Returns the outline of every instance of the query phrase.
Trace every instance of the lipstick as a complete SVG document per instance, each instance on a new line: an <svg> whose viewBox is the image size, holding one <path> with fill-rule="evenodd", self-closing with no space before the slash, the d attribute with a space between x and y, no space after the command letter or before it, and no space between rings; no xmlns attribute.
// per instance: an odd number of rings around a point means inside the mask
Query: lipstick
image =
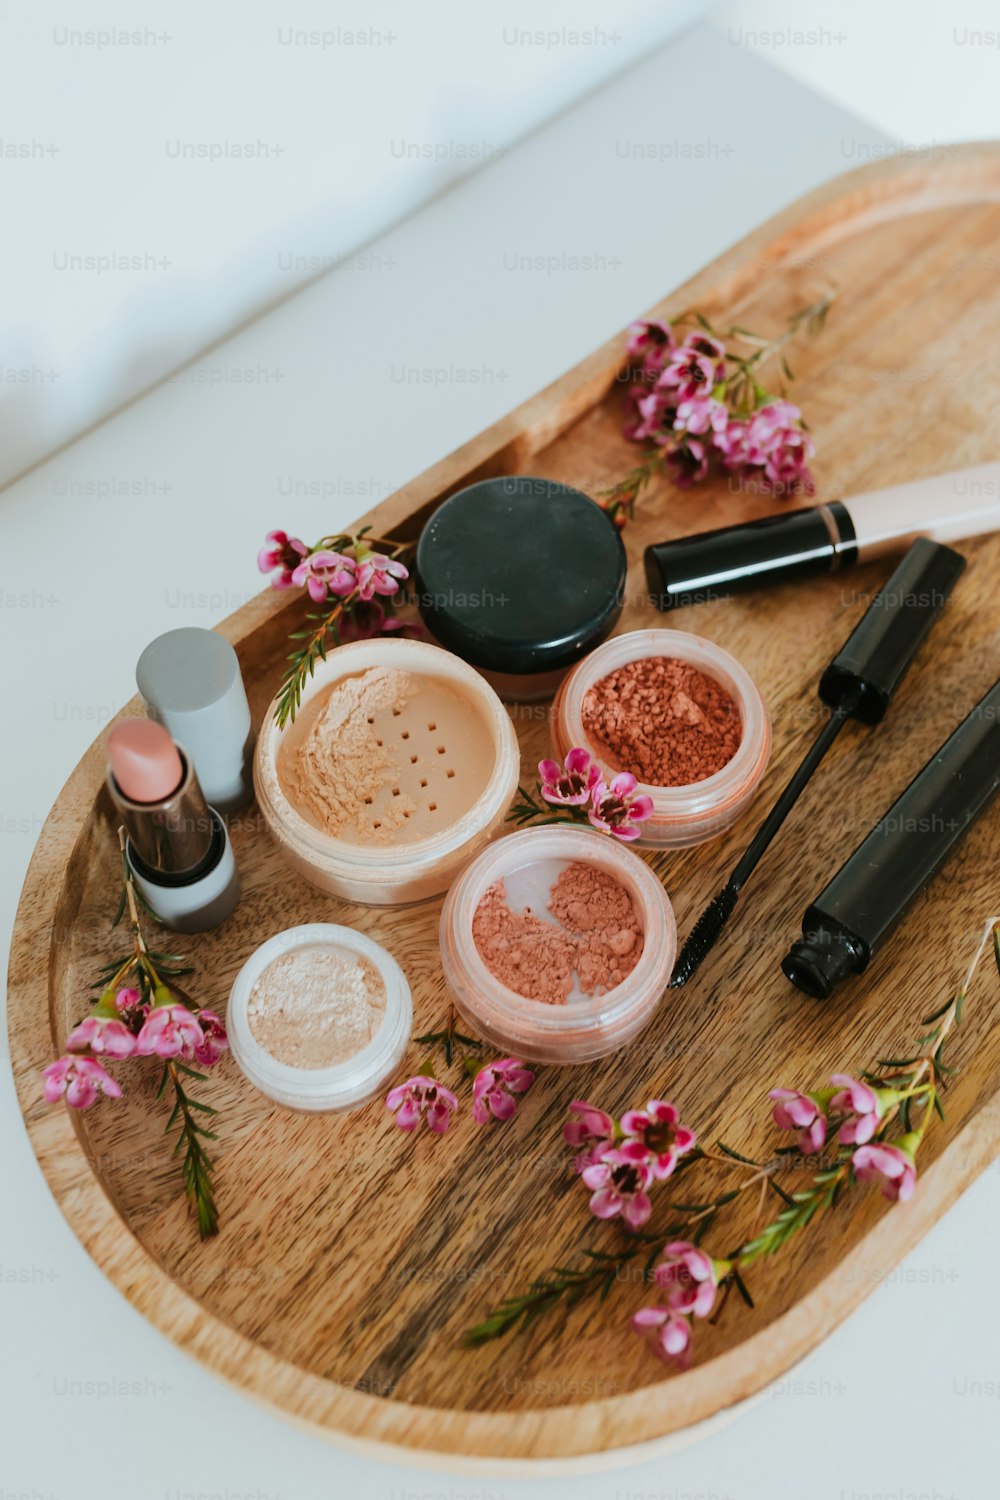
<svg viewBox="0 0 1000 1500"><path fill-rule="evenodd" d="M666 610L813 575L836 572L906 545L920 534L942 544L1000 529L1000 461L972 468L923 478L883 489L653 545L645 550L645 564L650 596L659 609Z"/></svg>
<svg viewBox="0 0 1000 1500"><path fill-rule="evenodd" d="M126 857L141 895L165 926L180 932L200 932L219 925L234 910L240 895L240 884L228 831L218 812L207 803L190 760L162 725L151 720L125 720L112 729L108 738L108 791L126 829Z"/></svg>

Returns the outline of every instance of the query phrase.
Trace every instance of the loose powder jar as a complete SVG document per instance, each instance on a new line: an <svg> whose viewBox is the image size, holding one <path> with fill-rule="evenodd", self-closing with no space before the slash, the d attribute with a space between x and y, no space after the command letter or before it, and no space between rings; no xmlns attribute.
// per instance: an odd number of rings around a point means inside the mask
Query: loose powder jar
<svg viewBox="0 0 1000 1500"><path fill-rule="evenodd" d="M580 491L551 480L514 475L486 480L461 490L439 506L425 526L416 553L417 598L422 618L437 641L482 671L504 699L529 702L551 697L565 673L610 634L622 610L627 558L620 535L604 511Z"/></svg>
<svg viewBox="0 0 1000 1500"><path fill-rule="evenodd" d="M516 734L500 699L474 669L441 648L419 641L380 638L348 644L332 651L306 686L296 721L279 731L270 711L259 736L253 772L260 808L283 855L293 868L326 892L370 905L404 905L442 894L459 868L499 831L518 784L519 756Z"/></svg>
<svg viewBox="0 0 1000 1500"><path fill-rule="evenodd" d="M286 1107L308 1111L342 1112L360 1106L386 1086L402 1060L413 1024L410 988L400 967L387 951L363 934L332 924L308 924L280 932L255 951L237 975L229 999L227 1026L233 1056L245 1076L267 1096Z"/></svg>
<svg viewBox="0 0 1000 1500"><path fill-rule="evenodd" d="M622 771L635 775L639 791L653 799L653 815L640 825L639 845L658 848L683 848L706 842L732 825L753 798L768 764L771 742L770 721L759 690L743 666L720 646L692 634L669 630L643 630L614 637L593 653L565 680L553 708L552 731L556 754L562 759L575 745L588 749L609 778Z"/></svg>
<svg viewBox="0 0 1000 1500"><path fill-rule="evenodd" d="M451 995L463 1017L498 1049L527 1060L571 1064L601 1057L628 1043L654 1015L668 984L677 948L673 909L660 881L641 858L609 836L579 826L530 828L499 840L479 856L457 880L444 903L440 929L442 964Z"/></svg>

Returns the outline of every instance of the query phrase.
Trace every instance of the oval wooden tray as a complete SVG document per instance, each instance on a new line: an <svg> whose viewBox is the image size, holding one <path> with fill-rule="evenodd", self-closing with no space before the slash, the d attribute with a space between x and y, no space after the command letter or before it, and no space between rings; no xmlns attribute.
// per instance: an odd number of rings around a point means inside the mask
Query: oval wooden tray
<svg viewBox="0 0 1000 1500"><path fill-rule="evenodd" d="M34 855L17 915L9 988L13 1059L22 1107L39 1162L64 1213L95 1261L152 1323L214 1371L316 1433L442 1464L613 1460L730 1408L787 1370L853 1309L987 1164L1000 1146L1000 1037L987 978L957 1037L947 1122L930 1132L915 1201L890 1212L875 1192L859 1193L774 1261L753 1267L754 1312L733 1300L716 1328L699 1327L693 1368L672 1374L654 1361L627 1327L644 1289L636 1283L519 1336L469 1352L459 1346L461 1330L579 1245L610 1246L619 1229L592 1221L560 1147L567 1100L587 1095L618 1111L653 1094L672 1096L702 1133L759 1156L775 1141L765 1094L774 1083L809 1086L839 1065L855 1070L912 1037L918 1017L956 984L984 918L996 909L996 816L983 819L864 978L819 1007L789 988L777 965L806 905L859 836L996 676L1000 640L999 537L961 544L972 566L878 734L849 728L815 780L742 903L729 933L689 990L668 997L658 1017L630 1051L586 1068L545 1070L511 1126L480 1132L466 1111L447 1139L404 1138L377 1101L355 1116L309 1119L271 1109L226 1060L211 1083L221 1114L217 1177L222 1233L201 1245L163 1148L161 1113L137 1100L76 1115L43 1104L38 1072L56 1053L106 950L115 890L115 842L100 743L91 747L52 809ZM825 498L995 458L1000 450L1000 147L980 145L865 168L816 191L739 244L654 310L670 318L689 307L768 332L835 282L842 292L823 335L792 350L796 394L817 437L819 494ZM664 875L685 933L816 730L818 675L889 569L887 564L688 611L666 622L719 639L754 673L774 714L775 755L756 809L725 839L667 860ZM388 500L372 515L378 531L414 533L440 498L476 478L519 470L598 490L634 465L637 450L621 440L618 339ZM221 931L185 941L202 1003L221 1007L245 954L267 934L305 919L353 923L390 946L413 982L417 1032L440 1026L446 1008L437 950L438 903L402 913L362 910L322 896L287 873L253 811L233 830L246 891L238 913ZM685 494L658 482L627 535L636 597L643 543L774 508L716 484ZM299 601L267 591L219 627L238 648L258 722L276 685ZM536 710L514 710L528 776L547 745L546 723ZM633 599L620 628L665 622Z"/></svg>

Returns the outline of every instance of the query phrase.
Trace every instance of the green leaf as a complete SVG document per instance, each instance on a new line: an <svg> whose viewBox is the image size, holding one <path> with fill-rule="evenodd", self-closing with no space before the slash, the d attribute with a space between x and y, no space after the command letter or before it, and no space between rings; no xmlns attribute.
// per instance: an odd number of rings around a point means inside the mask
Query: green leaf
<svg viewBox="0 0 1000 1500"><path fill-rule="evenodd" d="M755 1305L752 1297L738 1269L734 1267L732 1274L733 1280L738 1292L745 1303L752 1311Z"/></svg>
<svg viewBox="0 0 1000 1500"><path fill-rule="evenodd" d="M734 1160L749 1166L759 1167L761 1164L753 1159L741 1154L725 1144L720 1138L715 1143L715 1147L726 1156Z"/></svg>

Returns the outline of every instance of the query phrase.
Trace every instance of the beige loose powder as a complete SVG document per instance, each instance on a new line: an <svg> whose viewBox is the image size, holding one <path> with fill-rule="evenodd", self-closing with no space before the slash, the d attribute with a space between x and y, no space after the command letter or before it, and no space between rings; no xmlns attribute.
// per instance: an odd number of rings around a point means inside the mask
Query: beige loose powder
<svg viewBox="0 0 1000 1500"><path fill-rule="evenodd" d="M376 968L368 960L345 950L318 946L293 950L274 960L257 979L248 1001L248 1022L254 1038L278 1062L302 1069L319 1069L334 1066L359 1053L371 1041L384 1016L386 1001L385 985Z"/></svg>
<svg viewBox="0 0 1000 1500"><path fill-rule="evenodd" d="M643 932L630 895L618 879L596 866L579 861L566 864L551 887L548 909L555 922L546 920L527 908L518 913L508 905L505 881L499 879L485 891L474 914L472 928L474 941L482 959L498 981L524 997L550 1004L566 1004L578 977L580 992L586 996L600 995L617 987L635 967L643 951Z"/></svg>
<svg viewBox="0 0 1000 1500"><path fill-rule="evenodd" d="M291 757L286 773L295 800L312 813L321 827L338 836L350 828L372 842L386 842L416 808L410 796L400 795L374 813L375 797L399 771L397 748L379 732L374 719L385 711L398 716L416 688L412 678L396 668L374 667L356 676L334 684L319 715L312 720L307 734Z"/></svg>
<svg viewBox="0 0 1000 1500"><path fill-rule="evenodd" d="M339 680L308 703L286 734L279 754L278 775L285 794L306 819L322 831L351 842L372 845L404 845L439 834L467 813L486 789L493 769L494 752L490 729L467 695L442 678L376 666Z"/></svg>

